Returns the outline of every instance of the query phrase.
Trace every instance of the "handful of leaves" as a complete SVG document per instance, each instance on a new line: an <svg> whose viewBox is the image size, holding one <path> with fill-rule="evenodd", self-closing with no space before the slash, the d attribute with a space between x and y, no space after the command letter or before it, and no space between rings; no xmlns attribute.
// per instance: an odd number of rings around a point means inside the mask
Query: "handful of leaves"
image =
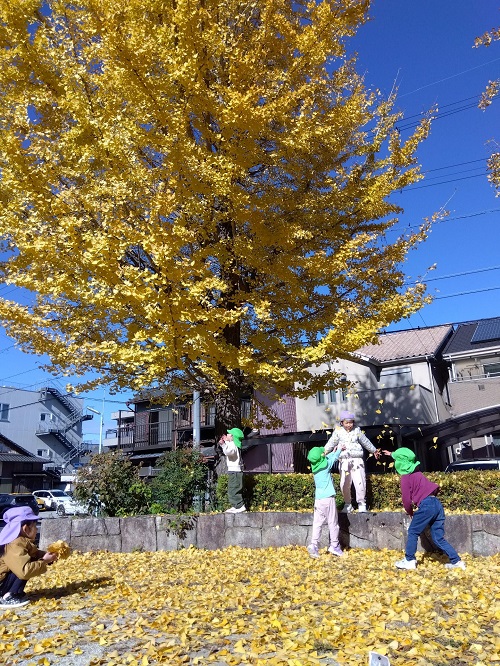
<svg viewBox="0 0 500 666"><path fill-rule="evenodd" d="M71 553L71 549L68 544L64 540L59 540L47 546L47 552L52 553L58 553L58 559L67 559Z"/></svg>

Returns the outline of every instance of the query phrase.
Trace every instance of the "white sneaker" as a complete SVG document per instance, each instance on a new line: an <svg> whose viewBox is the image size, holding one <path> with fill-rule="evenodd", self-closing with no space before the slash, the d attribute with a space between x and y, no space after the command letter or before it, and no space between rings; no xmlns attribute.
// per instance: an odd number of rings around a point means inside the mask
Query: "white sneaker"
<svg viewBox="0 0 500 666"><path fill-rule="evenodd" d="M465 570L466 568L465 562L462 560L460 560L455 563L447 563L443 566L448 569L455 569L457 568Z"/></svg>
<svg viewBox="0 0 500 666"><path fill-rule="evenodd" d="M231 507L224 512L226 513L235 513L236 511L235 507Z"/></svg>
<svg viewBox="0 0 500 666"><path fill-rule="evenodd" d="M359 503L358 507L358 511L359 513L363 513L367 512L366 504L364 503Z"/></svg>
<svg viewBox="0 0 500 666"><path fill-rule="evenodd" d="M307 550L310 556L310 557L315 558L315 559L320 557L317 547L312 544L311 543L308 547L307 545Z"/></svg>
<svg viewBox="0 0 500 666"><path fill-rule="evenodd" d="M416 561L415 559L411 560L407 560L406 558L402 559L402 560L395 562L395 566L400 569L412 570L416 569Z"/></svg>
<svg viewBox="0 0 500 666"><path fill-rule="evenodd" d="M353 511L353 509L352 504L345 504L341 511L343 513L352 513Z"/></svg>
<svg viewBox="0 0 500 666"><path fill-rule="evenodd" d="M234 508L232 512L233 513L240 513L245 512L247 511L245 506L243 505L242 507L238 508Z"/></svg>

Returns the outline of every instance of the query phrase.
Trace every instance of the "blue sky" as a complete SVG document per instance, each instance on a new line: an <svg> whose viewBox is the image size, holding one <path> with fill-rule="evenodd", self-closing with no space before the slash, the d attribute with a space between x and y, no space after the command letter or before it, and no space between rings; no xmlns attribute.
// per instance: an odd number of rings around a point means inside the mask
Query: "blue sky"
<svg viewBox="0 0 500 666"><path fill-rule="evenodd" d="M423 219L442 209L450 211L448 219L435 225L428 240L410 255L405 271L411 279L428 274L428 290L436 300L409 319L391 326L391 330L500 316L500 199L486 179L486 158L493 149L495 139L500 150L500 98L484 112L477 109L477 102L488 81L500 78L500 41L487 48L473 48L475 37L500 24L498 0L374 0L370 13L372 19L349 44L348 50L358 52L358 71L364 72L366 85L388 95L396 82L399 93L396 108L405 113L400 125L403 138L410 131L403 129L436 104L440 108L429 138L420 148L418 157L426 176L425 180L400 194L394 199L405 209L397 230L420 225ZM50 377L39 369L40 359L15 351L12 341L0 330L0 384L33 389ZM105 429L114 425L110 418L111 412L125 408L124 401L131 395L111 396L103 389L85 395L87 405L101 411L104 399ZM98 416L85 424L86 438L98 442L99 420ZM0 294L6 294L11 288L0 285ZM435 263L437 267L430 274L427 269ZM66 380L61 378L57 381L64 387Z"/></svg>

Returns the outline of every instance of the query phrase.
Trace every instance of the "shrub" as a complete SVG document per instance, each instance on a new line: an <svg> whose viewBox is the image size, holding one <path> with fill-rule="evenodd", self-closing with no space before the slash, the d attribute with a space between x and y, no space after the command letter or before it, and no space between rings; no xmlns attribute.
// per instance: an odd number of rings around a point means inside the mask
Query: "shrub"
<svg viewBox="0 0 500 666"><path fill-rule="evenodd" d="M463 472L449 473L440 472L426 473L427 477L441 486L439 497L447 511L471 511L494 512L500 511L500 472L492 471L471 470ZM244 478L244 497L247 508L252 511L267 510L312 510L314 503L314 482L311 474L256 475L246 474ZM367 475L367 501L369 508L375 510L398 511L403 510L401 496L399 477L395 472L381 475ZM227 495L227 475L218 478L216 494L218 508L222 510L228 508ZM337 505L342 507L343 501L340 491L338 474L332 474L337 496Z"/></svg>
<svg viewBox="0 0 500 666"><path fill-rule="evenodd" d="M199 451L189 448L185 449L178 449L164 453L156 464L161 469L158 475L151 484L152 495L155 508L160 507L161 512L168 513L190 511L193 507L193 503L196 497L204 498L207 488L207 467Z"/></svg>
<svg viewBox="0 0 500 666"><path fill-rule="evenodd" d="M149 513L151 498L151 489L139 478L139 469L125 456L119 452L111 452L93 455L88 465L78 469L74 494L76 500L87 506L90 513L94 515L113 516L138 515Z"/></svg>

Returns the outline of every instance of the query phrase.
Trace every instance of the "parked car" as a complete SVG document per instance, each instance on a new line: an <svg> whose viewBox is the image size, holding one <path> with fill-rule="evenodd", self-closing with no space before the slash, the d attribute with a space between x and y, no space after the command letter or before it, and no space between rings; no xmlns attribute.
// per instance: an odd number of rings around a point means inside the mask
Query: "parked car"
<svg viewBox="0 0 500 666"><path fill-rule="evenodd" d="M38 500L42 500L47 510L55 510L59 516L74 514L83 514L87 513L85 508L74 501L73 498L63 491L56 489L50 490L38 490L33 492L33 496Z"/></svg>
<svg viewBox="0 0 500 666"><path fill-rule="evenodd" d="M491 459L482 459L458 460L451 463L446 467L445 472L453 472L471 470L500 470L500 458L495 458Z"/></svg>
<svg viewBox="0 0 500 666"><path fill-rule="evenodd" d="M36 500L31 493L5 493L0 495L0 518L2 518L5 511L16 506L29 506L32 510L34 514L39 515L39 508Z"/></svg>

